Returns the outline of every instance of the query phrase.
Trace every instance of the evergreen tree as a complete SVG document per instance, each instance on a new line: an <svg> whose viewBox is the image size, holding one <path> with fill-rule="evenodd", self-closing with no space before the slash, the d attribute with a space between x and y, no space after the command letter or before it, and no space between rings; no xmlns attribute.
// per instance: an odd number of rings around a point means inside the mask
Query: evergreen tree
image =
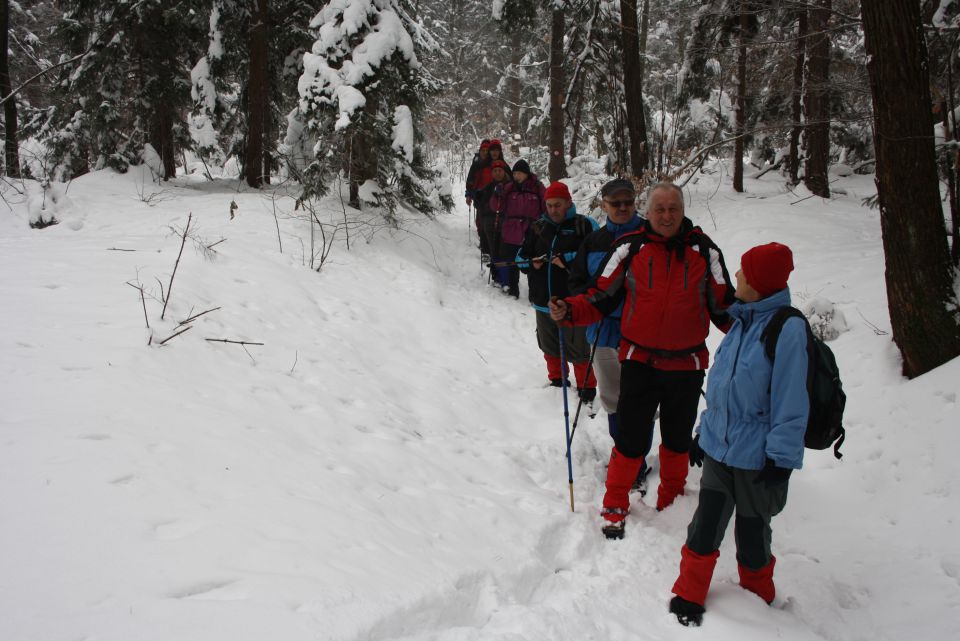
<svg viewBox="0 0 960 641"><path fill-rule="evenodd" d="M241 175L253 187L270 181L271 171L277 167L278 143L285 129L281 124L298 101L296 82L302 71L302 55L312 42L309 26L312 17L323 3L319 0L213 0L208 16L208 39L205 55L199 58L191 73L194 110L191 120L193 137L202 156L212 156L217 162L233 156L242 162Z"/></svg>
<svg viewBox="0 0 960 641"><path fill-rule="evenodd" d="M111 167L124 172L130 163L139 163L144 146L149 143L154 147L162 162L161 178L168 179L175 174L176 148L189 142L181 115L191 104L187 71L198 34L197 14L187 4L147 0L129 4L98 0L79 0L61 3L66 12L54 35L70 55L82 55L76 61L61 68L57 89L66 100L51 109L41 132L51 146L65 176L74 176L91 168Z"/></svg>
<svg viewBox="0 0 960 641"><path fill-rule="evenodd" d="M425 100L438 91L438 82L427 73L420 61L420 53L437 45L433 38L413 20L406 0L354 0L328 3L310 22L317 34L311 52L304 54L304 69L299 81L300 103L288 133L312 136L314 157L304 172L304 197L326 194L342 171L349 181L350 204L360 207L360 188L369 180L373 198L391 215L401 200L428 214L453 205L449 192L436 185L437 174L426 166L420 127Z"/></svg>

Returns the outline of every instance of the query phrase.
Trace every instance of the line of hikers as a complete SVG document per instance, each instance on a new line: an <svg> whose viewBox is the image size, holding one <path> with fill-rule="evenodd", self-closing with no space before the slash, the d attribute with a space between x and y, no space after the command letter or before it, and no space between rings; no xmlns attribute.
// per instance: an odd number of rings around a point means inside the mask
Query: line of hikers
<svg viewBox="0 0 960 641"><path fill-rule="evenodd" d="M787 279L794 266L791 249L775 241L744 252L733 283L717 245L685 215L683 189L666 181L649 189L645 217L636 210L636 187L627 179L614 179L601 187L601 208L607 217L603 226L576 211L568 186L558 181L545 188L522 160L514 164L512 182L506 175L498 141L489 141L484 167L504 169L488 183L468 179L467 203L475 203L483 253L492 254L495 277L511 296L519 297L517 269L527 274L530 300L536 311L537 337L552 385L566 386L560 356L560 335L564 340L564 354L573 367L582 401L593 402L597 385L614 444L609 459L601 515L606 538L623 538L631 490L645 473L657 417L660 425L658 511L668 508L685 489L689 467L703 467L698 504L680 552L680 568L669 609L683 625L700 625L710 582L727 525L733 516L740 584L770 604L774 597L771 519L785 507L790 472L801 467L810 406L807 384L810 331L804 319L788 316L775 339L776 360L769 358L760 337L779 310L791 305ZM706 409L697 421L698 407L710 355L705 342L711 323L725 334L707 382ZM512 268L505 279L501 267Z"/></svg>

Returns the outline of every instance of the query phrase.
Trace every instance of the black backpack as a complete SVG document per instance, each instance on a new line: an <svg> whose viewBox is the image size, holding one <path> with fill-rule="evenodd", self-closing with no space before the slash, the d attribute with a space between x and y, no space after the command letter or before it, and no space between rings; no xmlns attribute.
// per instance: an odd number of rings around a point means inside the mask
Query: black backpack
<svg viewBox="0 0 960 641"><path fill-rule="evenodd" d="M789 317L797 317L803 319L806 326L808 338L808 365L807 388L810 400L810 412L804 441L807 448L819 450L829 449L833 444L834 456L839 460L842 456L839 450L845 439L845 430L842 425L842 417L846 400L834 354L826 344L813 333L803 313L794 307L786 306L780 308L774 315L760 336L767 356L773 363L777 342L784 323Z"/></svg>

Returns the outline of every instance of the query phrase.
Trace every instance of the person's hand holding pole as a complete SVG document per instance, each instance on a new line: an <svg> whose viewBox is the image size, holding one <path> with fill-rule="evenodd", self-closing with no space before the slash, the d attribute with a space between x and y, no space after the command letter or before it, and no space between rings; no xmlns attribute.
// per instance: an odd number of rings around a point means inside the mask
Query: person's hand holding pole
<svg viewBox="0 0 960 641"><path fill-rule="evenodd" d="M555 321L558 322L565 320L569 320L568 316L570 312L569 307L564 300L556 296L553 296L548 303L551 318Z"/></svg>

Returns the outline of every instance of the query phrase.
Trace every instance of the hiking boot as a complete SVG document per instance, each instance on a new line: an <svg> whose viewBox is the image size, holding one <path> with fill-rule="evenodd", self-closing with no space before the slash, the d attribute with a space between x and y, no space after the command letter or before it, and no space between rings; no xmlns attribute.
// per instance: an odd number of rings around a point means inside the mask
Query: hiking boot
<svg viewBox="0 0 960 641"><path fill-rule="evenodd" d="M564 381L560 378L550 378L550 386L559 388L564 386ZM565 385L569 386L569 381L567 381Z"/></svg>
<svg viewBox="0 0 960 641"><path fill-rule="evenodd" d="M595 400L597 391L596 392L596 388L578 388L578 393L581 400L585 403L591 403Z"/></svg>
<svg viewBox="0 0 960 641"><path fill-rule="evenodd" d="M625 519L628 511L620 508L614 508L604 507L601 511L601 515L604 519L601 531L607 539L621 539L624 537L625 525Z"/></svg>
<svg viewBox="0 0 960 641"><path fill-rule="evenodd" d="M682 625L689 627L699 627L702 623L703 615L706 609L701 605L687 600L679 596L675 596L670 600L669 611L674 614Z"/></svg>
<svg viewBox="0 0 960 641"><path fill-rule="evenodd" d="M507 292L509 296L511 296L516 299L519 299L519 288L517 287L509 287Z"/></svg>

